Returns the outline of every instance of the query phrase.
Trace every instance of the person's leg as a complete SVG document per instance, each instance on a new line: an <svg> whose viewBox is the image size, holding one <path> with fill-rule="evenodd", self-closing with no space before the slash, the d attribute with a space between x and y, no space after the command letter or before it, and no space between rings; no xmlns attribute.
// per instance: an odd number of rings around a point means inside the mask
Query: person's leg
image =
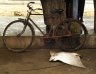
<svg viewBox="0 0 96 74"><path fill-rule="evenodd" d="M68 19L69 15L68 17L69 13L69 1L66 1L66 16Z"/></svg>
<svg viewBox="0 0 96 74"><path fill-rule="evenodd" d="M72 8L73 0L66 0L66 17L68 18L72 18Z"/></svg>
<svg viewBox="0 0 96 74"><path fill-rule="evenodd" d="M83 16L85 3L85 0L79 0L78 12L79 16L78 16L80 21L83 21Z"/></svg>
<svg viewBox="0 0 96 74"><path fill-rule="evenodd" d="M46 33L49 33L51 26L50 25L46 25Z"/></svg>
<svg viewBox="0 0 96 74"><path fill-rule="evenodd" d="M78 1L80 0L73 0L73 17L74 19L78 19Z"/></svg>

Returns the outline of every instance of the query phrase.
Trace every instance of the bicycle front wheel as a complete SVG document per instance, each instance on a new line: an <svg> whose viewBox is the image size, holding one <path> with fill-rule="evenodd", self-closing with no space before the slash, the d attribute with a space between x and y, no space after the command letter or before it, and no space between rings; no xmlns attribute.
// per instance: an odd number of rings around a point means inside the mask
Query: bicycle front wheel
<svg viewBox="0 0 96 74"><path fill-rule="evenodd" d="M30 23L29 24L28 22L26 27L26 22L23 20L16 20L12 22L7 25L3 33L3 40L6 47L11 51L16 52L20 52L24 51L29 47L30 47L34 39L34 34L35 36L34 31L34 30ZM25 30L24 28L25 26Z"/></svg>
<svg viewBox="0 0 96 74"><path fill-rule="evenodd" d="M86 40L87 32L87 30L83 23L77 20L73 19L67 19L62 22L64 23L62 23L58 26L57 27L55 31L56 34L54 35L57 35L61 38L57 39L60 40L58 42L62 44L59 44L59 47L64 50L67 51L72 51L80 49L84 44Z"/></svg>

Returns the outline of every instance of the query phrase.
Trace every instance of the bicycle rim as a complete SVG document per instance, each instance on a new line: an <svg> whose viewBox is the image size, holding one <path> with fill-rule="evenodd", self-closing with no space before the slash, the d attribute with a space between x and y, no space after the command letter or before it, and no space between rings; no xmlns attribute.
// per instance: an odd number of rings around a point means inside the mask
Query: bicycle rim
<svg viewBox="0 0 96 74"><path fill-rule="evenodd" d="M29 24L31 23L26 23L28 24L24 32L23 34L22 32L22 34L18 36L18 33L19 35L22 31L25 25L25 22L22 20L18 20L14 21L8 24L5 29L3 35L3 40L5 45L10 51L17 52L21 52L25 51L28 47L30 47L33 41L34 37L34 31L31 25Z"/></svg>

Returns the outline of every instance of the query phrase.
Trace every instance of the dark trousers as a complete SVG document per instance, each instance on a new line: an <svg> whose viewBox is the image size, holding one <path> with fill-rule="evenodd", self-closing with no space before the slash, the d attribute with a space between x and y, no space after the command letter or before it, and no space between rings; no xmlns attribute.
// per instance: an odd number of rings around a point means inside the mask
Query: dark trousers
<svg viewBox="0 0 96 74"><path fill-rule="evenodd" d="M79 0L78 5L78 19L82 21L83 21L83 16L85 3L85 0Z"/></svg>
<svg viewBox="0 0 96 74"><path fill-rule="evenodd" d="M69 18L74 18L74 17L73 13L74 15L76 13L77 15L77 12L74 12L73 10L74 8L72 7L76 6L72 4L75 4L72 2L76 0L66 0L66 17ZM85 0L78 0L78 4L77 11L78 9L78 15L76 16L74 16L78 18L76 19L83 20L83 16L85 3Z"/></svg>
<svg viewBox="0 0 96 74"><path fill-rule="evenodd" d="M72 10L73 0L66 0L66 18L72 18Z"/></svg>

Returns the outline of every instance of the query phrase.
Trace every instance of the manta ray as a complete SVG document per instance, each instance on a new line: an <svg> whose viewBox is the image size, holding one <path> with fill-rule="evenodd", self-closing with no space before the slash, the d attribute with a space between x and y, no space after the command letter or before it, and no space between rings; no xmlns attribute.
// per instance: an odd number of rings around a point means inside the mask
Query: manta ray
<svg viewBox="0 0 96 74"><path fill-rule="evenodd" d="M82 63L80 59L80 55L76 53L62 52L57 52L59 53L53 52L51 50L50 54L51 56L49 60L50 61L60 61L67 64L79 67L86 68Z"/></svg>

